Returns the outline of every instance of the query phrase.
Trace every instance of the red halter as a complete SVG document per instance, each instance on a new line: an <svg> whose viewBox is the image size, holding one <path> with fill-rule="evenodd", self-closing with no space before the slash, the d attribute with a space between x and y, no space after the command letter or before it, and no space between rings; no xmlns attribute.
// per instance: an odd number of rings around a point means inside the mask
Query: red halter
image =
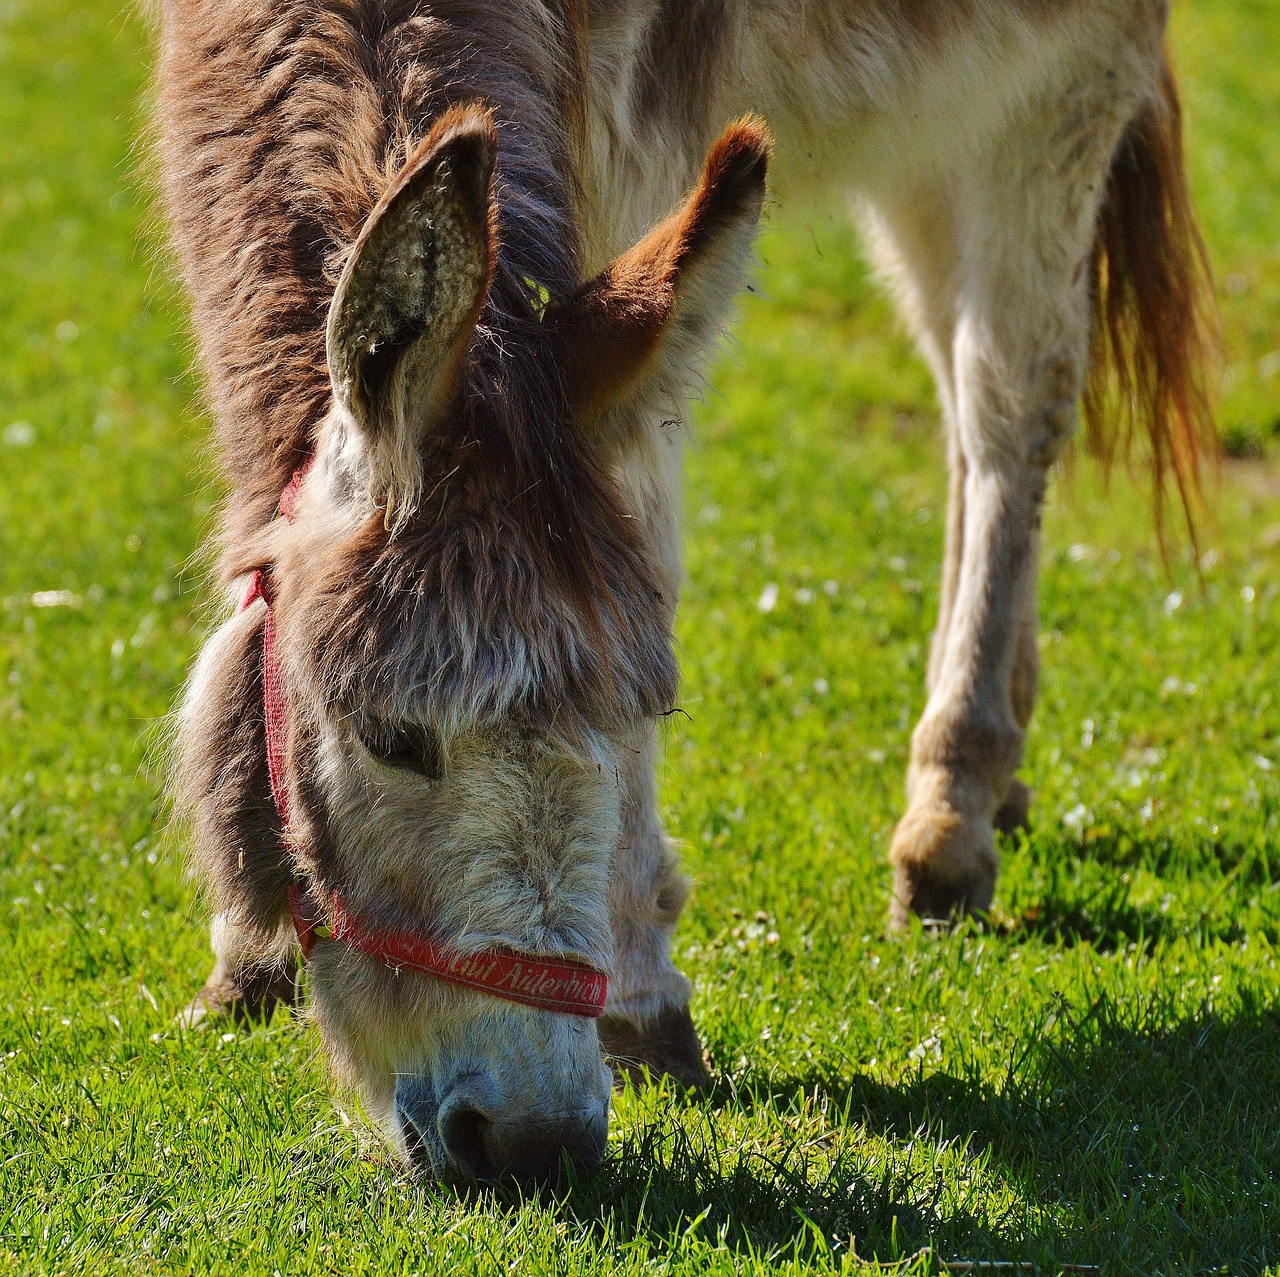
<svg viewBox="0 0 1280 1277"><path fill-rule="evenodd" d="M602 1016L607 998L607 977L603 972L572 960L551 960L495 948L472 952L455 949L426 935L406 929L366 927L353 918L338 890L328 893L329 923L316 914L311 892L299 882L289 890L289 908L305 962L318 939L341 943L377 959L392 970L412 970L528 1006L591 1018ZM290 824L290 798L285 770L287 726L287 687L276 647L271 582L267 572L256 570L240 606L243 611L260 598L265 604L262 659L266 748L271 793L285 834ZM278 512L290 522L310 461L297 470L281 495Z"/></svg>

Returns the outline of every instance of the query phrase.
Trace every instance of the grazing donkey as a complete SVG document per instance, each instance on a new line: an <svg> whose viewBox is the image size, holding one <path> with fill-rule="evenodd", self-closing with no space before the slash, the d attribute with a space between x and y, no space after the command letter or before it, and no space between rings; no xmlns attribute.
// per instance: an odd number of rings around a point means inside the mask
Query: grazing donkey
<svg viewBox="0 0 1280 1277"><path fill-rule="evenodd" d="M215 970L187 1013L258 1012L293 993L299 939L326 1053L403 1156L430 1174L539 1179L564 1158L589 1167L603 1150L611 1080L601 1055L697 1082L704 1064L669 944L687 889L661 833L654 788L655 723L677 691L671 632L679 581L679 420L748 265L770 146L755 111L771 120L783 189L828 179L859 193L873 246L938 381L953 476L940 614L908 779L908 807L892 843L894 921L988 906L998 866L993 829L1022 819L1029 794L1015 777L1037 680L1035 576L1045 478L1074 432L1080 400L1104 452L1145 426L1159 470L1193 483L1209 335L1203 257L1185 189L1175 85L1163 53L1165 0L163 0L159 105L165 190L218 421L228 495L220 536L227 615L194 668L181 714L180 795L214 905Z"/></svg>

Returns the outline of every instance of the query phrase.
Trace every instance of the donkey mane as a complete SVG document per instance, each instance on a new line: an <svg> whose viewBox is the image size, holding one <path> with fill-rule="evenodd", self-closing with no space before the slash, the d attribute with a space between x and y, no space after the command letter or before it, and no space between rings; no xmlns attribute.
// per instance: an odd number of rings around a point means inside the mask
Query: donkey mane
<svg viewBox="0 0 1280 1277"><path fill-rule="evenodd" d="M325 314L348 251L373 207L432 123L454 105L482 101L498 124L498 263L481 325L491 336L527 321L540 291L566 297L579 282L572 162L580 49L570 0L493 5L471 0L444 0L425 14L415 0L186 0L167 9L160 108L165 186L177 252L190 288L231 496L223 518L224 576L236 575L257 531L270 521L282 488L311 451L331 396L324 343ZM567 417L558 419L556 439L512 437L500 462L550 469L581 446ZM505 427L536 429L538 414L507 414ZM543 507L564 489L554 484L538 498Z"/></svg>

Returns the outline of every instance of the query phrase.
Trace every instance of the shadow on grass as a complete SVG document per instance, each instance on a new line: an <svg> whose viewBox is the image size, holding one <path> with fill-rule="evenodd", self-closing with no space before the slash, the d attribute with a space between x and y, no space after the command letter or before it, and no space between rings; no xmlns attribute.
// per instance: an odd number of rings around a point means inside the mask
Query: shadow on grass
<svg viewBox="0 0 1280 1277"><path fill-rule="evenodd" d="M999 927L1000 933L1014 940L1023 935L1040 937L1055 947L1070 948L1085 942L1101 953L1111 953L1132 947L1145 954L1179 937L1191 938L1198 945L1213 942L1237 944L1251 931L1234 918L1223 917L1214 908L1172 915L1155 904L1137 904L1131 899L1132 885L1118 878L1089 889L1049 893L1035 905L1018 913L1010 924Z"/></svg>
<svg viewBox="0 0 1280 1277"><path fill-rule="evenodd" d="M780 1069L768 1078L721 1086L671 1122L640 1128L595 1180L571 1188L561 1208L614 1241L645 1234L658 1251L676 1247L690 1228L744 1253L817 1259L827 1247L892 1262L931 1246L935 1257L1024 1261L1029 1272L1058 1272L1064 1263L1095 1265L1104 1273L1258 1272L1280 1260L1280 1016L1274 1008L1246 1004L1227 1019L1208 1009L1191 1019L1167 1023L1157 1005L1126 1015L1107 999L1070 1014L1031 1046L999 1085L970 1076L936 1073L895 1085ZM774 1129L814 1132L815 1122L790 1119L825 1106L827 1131L786 1141L776 1132L755 1145L723 1128L756 1112L771 1114Z"/></svg>
<svg viewBox="0 0 1280 1277"><path fill-rule="evenodd" d="M1271 853L1262 854L1255 848L1213 846L1203 852L1210 867L1209 887L1168 862L1169 839L1143 839L1131 831L1108 828L1106 836L1079 842L1010 841L1007 851L1030 860L1031 881L1022 885L1019 894L1032 898L1024 908L1013 902L1010 917L997 928L1005 937L1038 936L1061 948L1087 943L1102 953L1132 948L1145 953L1164 943L1185 937L1200 945L1215 942L1237 945L1250 935L1262 935L1272 944L1280 940L1280 901ZM1134 862L1147 869L1146 891L1153 880L1162 879L1168 889L1161 900L1135 899L1135 877L1124 868ZM1151 853L1134 861L1129 852L1140 844Z"/></svg>

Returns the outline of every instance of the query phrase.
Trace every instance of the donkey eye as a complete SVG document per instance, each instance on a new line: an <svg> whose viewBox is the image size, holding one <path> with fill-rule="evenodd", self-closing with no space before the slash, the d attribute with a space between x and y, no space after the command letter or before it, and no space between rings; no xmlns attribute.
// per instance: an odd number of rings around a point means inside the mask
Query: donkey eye
<svg viewBox="0 0 1280 1277"><path fill-rule="evenodd" d="M365 722L359 733L362 742L377 761L387 766L417 773L430 779L437 779L443 771L440 746L435 734L428 729L415 724L394 724L383 722Z"/></svg>

